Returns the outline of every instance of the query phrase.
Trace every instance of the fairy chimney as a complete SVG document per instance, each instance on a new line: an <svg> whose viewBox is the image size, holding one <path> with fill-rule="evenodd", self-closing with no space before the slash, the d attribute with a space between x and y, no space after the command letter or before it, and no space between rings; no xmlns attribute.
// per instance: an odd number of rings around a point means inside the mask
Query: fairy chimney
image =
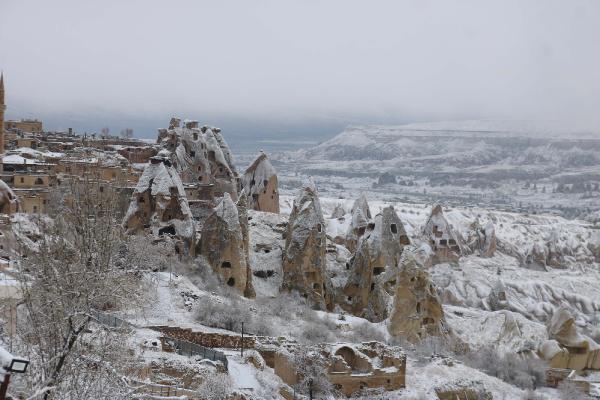
<svg viewBox="0 0 600 400"><path fill-rule="evenodd" d="M388 324L388 329L391 335L404 338L410 342L417 342L428 336L443 336L449 334L449 329L444 317L442 305L435 286L430 280L427 272L410 251L404 251L397 277L397 283L392 312Z"/></svg>
<svg viewBox="0 0 600 400"><path fill-rule="evenodd" d="M423 230L423 234L426 238L434 253L433 260L433 264L449 262L457 262L461 254L461 250L458 237L446 219L440 205L435 205L432 210Z"/></svg>
<svg viewBox="0 0 600 400"><path fill-rule="evenodd" d="M356 251L359 239L363 236L368 229L373 227L371 219L372 219L368 203L364 192L354 203L351 212L351 222L346 237L346 247L352 252Z"/></svg>
<svg viewBox="0 0 600 400"><path fill-rule="evenodd" d="M374 322L378 322L387 318L387 310L385 288L384 286L388 280L382 275L387 271L392 275L396 275L396 269L405 246L410 243L403 224L391 205L385 208L375 217L373 229L367 232L359 241L358 249L350 262L350 275L343 291L345 296L342 307L355 315L364 317Z"/></svg>
<svg viewBox="0 0 600 400"><path fill-rule="evenodd" d="M278 180L277 175L275 170L269 161L266 154L262 152L246 170L242 178L242 186L248 197L249 206L252 210L276 213L279 213L279 201Z"/></svg>
<svg viewBox="0 0 600 400"><path fill-rule="evenodd" d="M309 299L313 304L322 309L331 307L330 296L327 292L326 277L326 237L324 221L318 196L314 183L310 182L304 184L294 201L285 236L286 240L283 258L283 277L282 288L286 290L296 290Z"/></svg>
<svg viewBox="0 0 600 400"><path fill-rule="evenodd" d="M168 129L159 129L158 142L164 149L170 151L170 161L180 175L183 183L199 187L201 192L210 193L211 196L220 197L227 191L235 201L238 195L237 186L238 175L234 165L231 153L218 128L198 127L198 122L193 120L186 120L182 126L180 119L172 117Z"/></svg>
<svg viewBox="0 0 600 400"><path fill-rule="evenodd" d="M123 225L129 234L133 234L144 231L149 231L158 236L171 235L177 239L177 250L184 255L194 255L195 232L193 219L180 177L170 161L168 152L163 151L151 158L145 168L132 195L129 207L123 221Z"/></svg>
<svg viewBox="0 0 600 400"><path fill-rule="evenodd" d="M254 298L256 295L254 288L252 284L252 271L250 265L250 255L249 253L250 249L248 215L248 211L247 207L246 196L240 196L236 205L238 212L238 218L241 230L243 240L243 244L245 252L245 256L247 265L246 272L247 270L246 287L244 292L244 296L248 298Z"/></svg>
<svg viewBox="0 0 600 400"><path fill-rule="evenodd" d="M247 237L247 226L243 229L238 209L228 193L224 193L222 200L205 221L202 230L199 247L201 254L205 257L215 273L219 276L222 282L235 289L241 294L251 294L251 280L249 280L248 251L244 231Z"/></svg>

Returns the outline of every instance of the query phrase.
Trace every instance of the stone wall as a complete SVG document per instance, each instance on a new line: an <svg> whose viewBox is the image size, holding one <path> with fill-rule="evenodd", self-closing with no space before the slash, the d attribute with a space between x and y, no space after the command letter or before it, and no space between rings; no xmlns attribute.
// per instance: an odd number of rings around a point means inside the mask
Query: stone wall
<svg viewBox="0 0 600 400"><path fill-rule="evenodd" d="M241 336L231 335L219 333L195 332L188 328L164 326L151 326L150 329L156 330L165 335L176 339L183 340L209 348L240 348L242 343ZM255 338L251 336L244 336L244 348L254 348L256 343Z"/></svg>

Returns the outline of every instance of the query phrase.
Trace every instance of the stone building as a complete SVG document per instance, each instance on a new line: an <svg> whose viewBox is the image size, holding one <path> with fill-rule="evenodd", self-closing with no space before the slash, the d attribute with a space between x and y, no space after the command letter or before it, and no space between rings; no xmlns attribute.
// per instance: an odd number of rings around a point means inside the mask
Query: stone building
<svg viewBox="0 0 600 400"><path fill-rule="evenodd" d="M22 119L20 120L8 120L4 122L4 126L5 130L13 130L37 134L41 134L43 131L43 122L36 119Z"/></svg>
<svg viewBox="0 0 600 400"><path fill-rule="evenodd" d="M293 206L285 236L286 240L283 257L283 277L282 288L286 290L296 290L309 299L315 305L323 309L332 307L331 295L328 291L328 285L326 281L326 237L324 221L320 203L314 183L308 182L303 185L294 201Z"/></svg>
<svg viewBox="0 0 600 400"><path fill-rule="evenodd" d="M275 170L269 161L266 154L262 152L246 170L242 178L241 184L244 191L248 198L249 206L252 210L276 213L280 212L279 203L278 178Z"/></svg>
<svg viewBox="0 0 600 400"><path fill-rule="evenodd" d="M176 239L176 249L180 254L193 256L195 249L195 232L193 220L182 183L167 154L163 152L152 158L145 168L133 193L127 213L124 218L123 224L129 234L141 232L151 233L157 236L170 235Z"/></svg>
<svg viewBox="0 0 600 400"><path fill-rule="evenodd" d="M406 356L399 347L386 345L378 342L364 342L359 344L351 343L322 344L310 346L309 350L316 357L320 357L325 367L326 377L337 391L346 396L371 389L382 389L386 391L392 391L401 389L405 387L406 363ZM292 386L299 382L301 378L299 369L294 360L295 356L305 345L289 344L275 353L271 363L268 357L267 365L271 364L274 371L287 385Z"/></svg>
<svg viewBox="0 0 600 400"><path fill-rule="evenodd" d="M199 253L205 257L215 273L230 287L234 288L241 294L253 297L251 274L248 262L249 261L247 216L244 205L241 205L242 216L228 193L224 193L223 197L220 203L208 217L204 223L199 243Z"/></svg>
<svg viewBox="0 0 600 400"><path fill-rule="evenodd" d="M451 332L445 320L443 308L435 286L429 278L428 273L409 249L403 253L398 273L392 312L388 324L388 330L391 335L403 338L411 342L417 342L428 336L445 336Z"/></svg>
<svg viewBox="0 0 600 400"><path fill-rule="evenodd" d="M457 262L461 255L461 249L458 236L453 229L444 216L441 205L437 204L432 209L431 214L426 223L423 230L423 234L428 242L434 253L433 260L433 264L449 262Z"/></svg>

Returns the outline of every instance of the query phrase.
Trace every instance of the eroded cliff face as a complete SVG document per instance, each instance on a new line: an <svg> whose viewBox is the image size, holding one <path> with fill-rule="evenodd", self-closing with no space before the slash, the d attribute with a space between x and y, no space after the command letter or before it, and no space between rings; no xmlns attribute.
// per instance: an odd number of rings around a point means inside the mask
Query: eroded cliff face
<svg viewBox="0 0 600 400"><path fill-rule="evenodd" d="M331 296L326 274L326 237L324 220L316 188L312 182L306 182L300 190L294 201L285 236L286 241L283 257L283 276L282 289L287 290L295 290L299 292L317 306L323 309L332 307Z"/></svg>

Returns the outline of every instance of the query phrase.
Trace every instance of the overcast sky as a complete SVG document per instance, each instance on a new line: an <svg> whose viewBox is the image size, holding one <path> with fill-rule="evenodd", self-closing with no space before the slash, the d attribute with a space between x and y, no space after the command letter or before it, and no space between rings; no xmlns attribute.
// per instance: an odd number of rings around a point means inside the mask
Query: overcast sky
<svg viewBox="0 0 600 400"><path fill-rule="evenodd" d="M0 68L5 72L9 117L75 114L86 116L123 115L129 118L150 118L174 113L201 119L206 116L304 121L318 118L346 123L483 118L523 118L560 119L599 129L600 125L600 0L406 1L284 1L255 1L53 0L0 0Z"/></svg>

